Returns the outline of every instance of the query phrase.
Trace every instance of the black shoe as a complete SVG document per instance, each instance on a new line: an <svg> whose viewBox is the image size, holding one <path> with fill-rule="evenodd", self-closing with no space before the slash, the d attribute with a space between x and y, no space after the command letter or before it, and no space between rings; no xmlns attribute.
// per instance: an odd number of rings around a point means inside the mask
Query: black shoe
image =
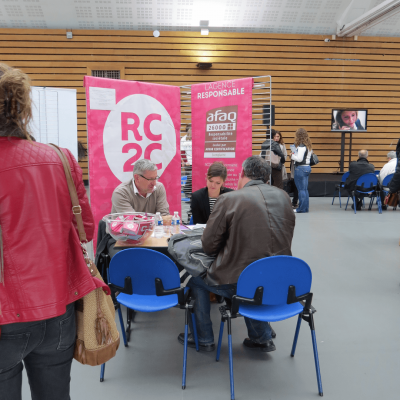
<svg viewBox="0 0 400 400"><path fill-rule="evenodd" d="M210 352L215 350L215 345L214 343L210 344L203 344L199 343L199 351L206 352ZM196 348L195 341L192 334L188 334L188 347L195 348ZM178 337L178 341L183 345L184 343L184 337L185 337L184 333L180 333Z"/></svg>
<svg viewBox="0 0 400 400"><path fill-rule="evenodd" d="M362 207L362 205L358 205L357 203L356 210L357 211L361 211ZM354 211L354 205L351 205L351 207Z"/></svg>
<svg viewBox="0 0 400 400"><path fill-rule="evenodd" d="M216 295L216 299L219 304L222 304L225 300L226 299L222 296L218 295Z"/></svg>
<svg viewBox="0 0 400 400"><path fill-rule="evenodd" d="M271 329L271 334L272 338L275 338L276 337L276 333L272 327L270 323L268 323Z"/></svg>
<svg viewBox="0 0 400 400"><path fill-rule="evenodd" d="M259 349L263 352L271 352L276 350L276 348L272 340L273 339L268 340L264 343L262 343L260 344L255 342L248 338L246 338L243 343L244 345L245 346L252 349Z"/></svg>

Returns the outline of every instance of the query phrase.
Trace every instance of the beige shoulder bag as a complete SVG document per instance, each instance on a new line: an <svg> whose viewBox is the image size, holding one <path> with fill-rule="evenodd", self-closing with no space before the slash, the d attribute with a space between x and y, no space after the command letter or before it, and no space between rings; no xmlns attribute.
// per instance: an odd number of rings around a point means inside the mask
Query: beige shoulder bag
<svg viewBox="0 0 400 400"><path fill-rule="evenodd" d="M75 185L72 178L70 167L68 160L64 153L55 145L51 144L52 148L56 151L62 162L72 203L72 209L76 219L84 259L96 284L96 289L75 303L75 307L77 330L77 338L75 347L74 358L81 363L95 366L103 364L113 357L114 357L119 346L120 340L115 321L115 309L110 294L111 292L109 288L104 282L94 263L89 257L85 247L87 241L82 218L81 211Z"/></svg>

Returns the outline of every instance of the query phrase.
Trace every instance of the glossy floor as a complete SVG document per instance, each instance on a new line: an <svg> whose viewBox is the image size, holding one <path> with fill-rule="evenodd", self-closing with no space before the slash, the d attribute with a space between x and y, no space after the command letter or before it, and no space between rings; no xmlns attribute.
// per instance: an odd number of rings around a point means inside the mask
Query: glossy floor
<svg viewBox="0 0 400 400"><path fill-rule="evenodd" d="M379 215L375 206L372 212L362 211L356 214L351 210L340 209L338 204L331 206L330 198L310 198L310 214L297 214L295 232L292 249L293 255L303 259L309 264L313 272L314 305L317 310L315 320L323 387L325 398L338 400L355 399L371 400L382 399L398 399L400 391L400 324L399 311L400 289L399 247L400 229L400 211L387 211ZM173 309L158 313L137 315L128 349L121 346L115 358L107 363L105 381L99 382L100 367L87 367L74 362L72 371L71 396L72 400L107 400L115 398L125 399L202 400L230 400L227 340L225 335L219 364L215 362L215 353L198 353L188 348L187 387L183 392L181 386L182 359L183 348L176 339L184 326L184 315L181 310ZM236 400L303 399L318 398L318 394L310 332L307 324L303 322L295 358L289 356L295 328L295 319L272 324L277 334L275 341L277 351L268 354L256 352L243 348L242 341L247 336L243 319L233 321L233 341ZM218 305L213 303L212 312L215 334L219 327ZM24 376L24 398L29 399L27 380Z"/></svg>

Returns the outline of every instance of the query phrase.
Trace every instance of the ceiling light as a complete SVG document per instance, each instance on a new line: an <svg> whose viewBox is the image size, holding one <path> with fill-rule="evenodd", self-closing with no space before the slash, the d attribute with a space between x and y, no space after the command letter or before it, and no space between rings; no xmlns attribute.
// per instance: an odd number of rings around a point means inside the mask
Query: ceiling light
<svg viewBox="0 0 400 400"><path fill-rule="evenodd" d="M66 38L68 39L72 39L73 37L72 31L67 31L66 34Z"/></svg>
<svg viewBox="0 0 400 400"><path fill-rule="evenodd" d="M209 35L209 29L201 29L201 35Z"/></svg>
<svg viewBox="0 0 400 400"><path fill-rule="evenodd" d="M400 0L387 0L352 21L344 24L340 20L338 24L337 32L337 36L342 37L358 36L362 32L374 26L392 16L400 12ZM348 8L342 18L343 19L350 9Z"/></svg>
<svg viewBox="0 0 400 400"><path fill-rule="evenodd" d="M160 32L158 30L154 30L156 31L153 31L153 36L157 38L158 37L160 36Z"/></svg>

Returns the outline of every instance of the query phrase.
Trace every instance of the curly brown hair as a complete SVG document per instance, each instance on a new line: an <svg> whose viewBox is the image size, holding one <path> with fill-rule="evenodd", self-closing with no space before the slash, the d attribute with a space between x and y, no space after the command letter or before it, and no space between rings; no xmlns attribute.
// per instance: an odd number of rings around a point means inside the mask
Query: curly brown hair
<svg viewBox="0 0 400 400"><path fill-rule="evenodd" d="M308 150L312 150L312 145L307 131L303 128L300 128L296 131L295 136L295 140L294 144L297 148L300 144L302 144L306 146Z"/></svg>
<svg viewBox="0 0 400 400"><path fill-rule="evenodd" d="M31 136L28 127L32 118L31 101L30 93L31 89L30 79L28 75L19 70L2 63L0 63L0 136L15 137L31 140Z"/></svg>

